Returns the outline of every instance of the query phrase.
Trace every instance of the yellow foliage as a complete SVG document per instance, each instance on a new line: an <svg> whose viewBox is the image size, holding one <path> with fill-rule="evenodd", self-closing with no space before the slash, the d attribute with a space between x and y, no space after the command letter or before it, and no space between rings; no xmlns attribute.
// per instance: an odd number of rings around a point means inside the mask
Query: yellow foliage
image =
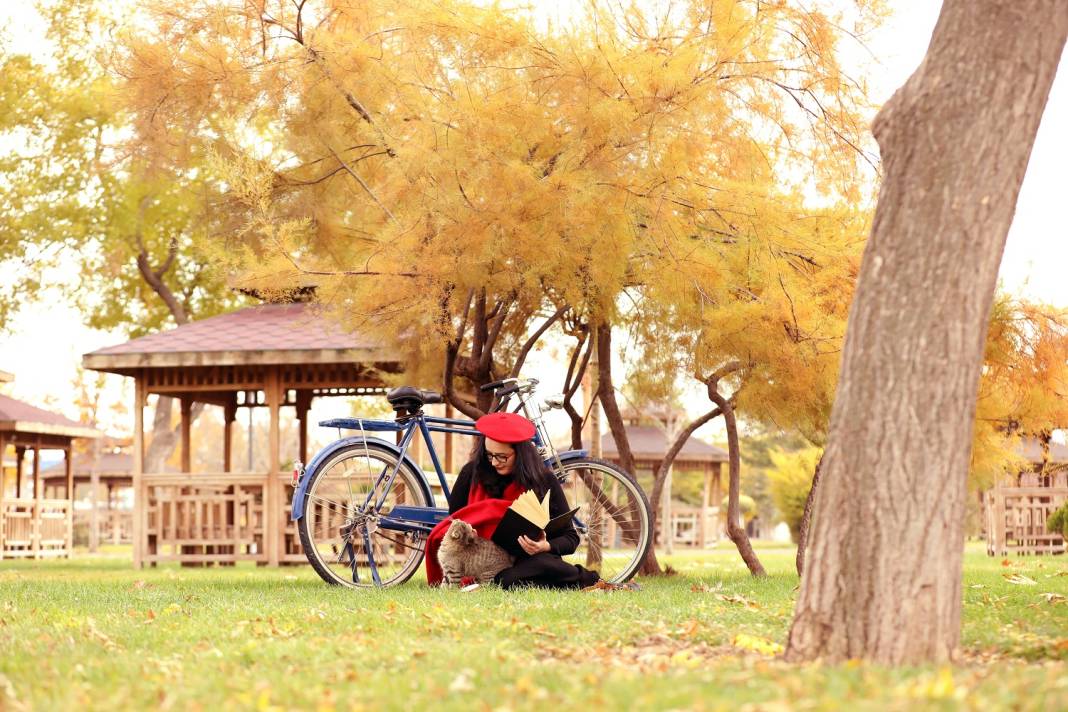
<svg viewBox="0 0 1068 712"><path fill-rule="evenodd" d="M864 174L866 97L836 64L837 17L783 3L691 2L656 16L640 5L593 4L564 30L539 30L528 14L455 0L361 3L336 0L306 3L221 3L204 0L152 0L122 36L113 67L124 79L120 92L133 114L137 149L164 162L182 163L196 145L217 155L230 196L223 235L214 254L243 285L268 289L315 281L320 295L350 326L398 340L413 360L436 365L445 341L454 335L472 289L511 306L518 318L507 321L505 359L514 352L532 313L566 304L593 321L614 317L619 290L685 270L702 284L739 284L728 296L744 306L748 294L770 291L764 283L815 253L837 254L838 245L824 247L809 225L801 191L818 192L828 204L856 203L856 184Z"/></svg>
<svg viewBox="0 0 1068 712"><path fill-rule="evenodd" d="M1019 471L1024 464L1016 451L1020 437L1036 437L1068 424L1068 310L1034 304L1001 295L995 301L988 333L978 397L971 469L979 486L989 486L1000 474Z"/></svg>
<svg viewBox="0 0 1068 712"><path fill-rule="evenodd" d="M776 507L789 527L795 541L799 538L800 526L806 499L810 490L816 467L822 453L820 448L808 448L795 452L770 451L770 455L773 465L767 472L770 492Z"/></svg>

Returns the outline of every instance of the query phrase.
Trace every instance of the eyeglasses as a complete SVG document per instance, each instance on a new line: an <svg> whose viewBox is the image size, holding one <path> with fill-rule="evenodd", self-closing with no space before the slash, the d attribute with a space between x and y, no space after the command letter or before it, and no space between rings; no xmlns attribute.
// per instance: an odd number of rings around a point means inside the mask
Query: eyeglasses
<svg viewBox="0 0 1068 712"><path fill-rule="evenodd" d="M509 461L514 456L514 452L504 453L495 453L487 451L485 454L488 461L492 464L503 464Z"/></svg>

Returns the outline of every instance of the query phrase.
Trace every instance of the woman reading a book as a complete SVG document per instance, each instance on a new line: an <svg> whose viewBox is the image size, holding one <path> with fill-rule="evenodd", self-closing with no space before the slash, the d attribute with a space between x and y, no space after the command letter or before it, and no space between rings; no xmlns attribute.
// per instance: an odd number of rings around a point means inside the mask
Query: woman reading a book
<svg viewBox="0 0 1068 712"><path fill-rule="evenodd" d="M546 467L531 440L535 431L534 424L520 415L511 413L493 413L482 417L474 424L480 433L469 462L461 469L449 496L450 517L436 527L428 543L427 567L429 583L436 585L442 577L435 556L435 535L442 536L452 518L459 518L473 525L481 537L490 538L512 502L525 492L534 492L540 501L548 494L549 516L554 518L568 513L570 508L560 484ZM505 589L526 585L554 588L581 588L598 585L598 573L564 561L562 557L572 553L578 548L579 536L570 522L549 538L542 531L540 537L517 536L518 547L503 546L518 556L514 565L498 574L495 581Z"/></svg>

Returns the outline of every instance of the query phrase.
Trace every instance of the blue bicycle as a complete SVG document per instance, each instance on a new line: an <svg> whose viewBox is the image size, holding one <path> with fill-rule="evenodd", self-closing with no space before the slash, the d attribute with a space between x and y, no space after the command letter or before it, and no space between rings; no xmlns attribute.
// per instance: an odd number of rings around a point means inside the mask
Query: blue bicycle
<svg viewBox="0 0 1068 712"><path fill-rule="evenodd" d="M417 433L422 436L444 495L448 497L449 487L430 433L477 436L473 421L425 415L423 405L444 402L441 394L406 386L391 390L386 396L397 415L395 420L344 418L322 421L319 425L359 432L324 447L305 468L297 463L292 511L308 561L326 583L355 587L391 586L404 583L420 568L427 536L433 527L448 515L447 508L437 508L426 475L407 452ZM580 507L574 521L582 543L569 560L600 572L602 579L616 583L629 580L637 571L652 542L650 505L634 478L611 463L588 457L586 450L556 452L543 428L543 409L562 408L562 400L549 398L541 405L533 397L537 381L511 378L485 385L482 390L495 390L497 410L504 410L513 396L519 401L513 412L521 412L536 425L534 444L561 483L570 505ZM393 433L397 443L368 433Z"/></svg>

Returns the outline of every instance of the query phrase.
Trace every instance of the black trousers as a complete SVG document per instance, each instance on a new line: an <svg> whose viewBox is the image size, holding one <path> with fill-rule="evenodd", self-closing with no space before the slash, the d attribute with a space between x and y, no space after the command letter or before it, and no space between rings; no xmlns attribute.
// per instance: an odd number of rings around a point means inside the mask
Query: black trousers
<svg viewBox="0 0 1068 712"><path fill-rule="evenodd" d="M565 562L559 555L548 552L545 552L517 560L513 566L500 572L494 579L504 589L526 586L534 586L548 588L582 588L595 584L599 579L599 573L585 569L581 566Z"/></svg>

